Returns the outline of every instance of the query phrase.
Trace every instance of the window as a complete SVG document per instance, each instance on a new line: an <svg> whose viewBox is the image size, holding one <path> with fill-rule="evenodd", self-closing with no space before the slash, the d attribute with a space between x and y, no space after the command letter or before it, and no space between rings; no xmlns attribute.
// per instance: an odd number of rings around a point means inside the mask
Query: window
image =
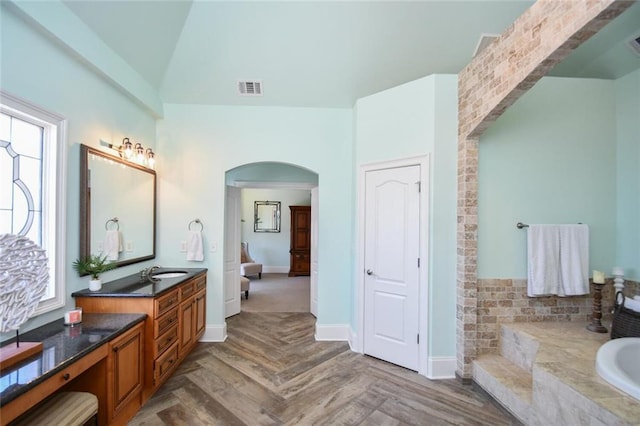
<svg viewBox="0 0 640 426"><path fill-rule="evenodd" d="M34 314L36 315L65 306L65 301L65 256L66 166L66 122L63 118L4 92L0 90L0 234L6 233L24 235L42 247L47 253L50 277L47 290Z"/></svg>

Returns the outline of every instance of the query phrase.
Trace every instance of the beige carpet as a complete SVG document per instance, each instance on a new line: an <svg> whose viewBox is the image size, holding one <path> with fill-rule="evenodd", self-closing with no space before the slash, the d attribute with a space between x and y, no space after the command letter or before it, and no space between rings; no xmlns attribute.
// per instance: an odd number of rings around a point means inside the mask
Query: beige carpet
<svg viewBox="0 0 640 426"><path fill-rule="evenodd" d="M310 288L308 276L296 277L288 277L287 274L273 273L262 273L262 280L252 276L251 279L249 294L249 298L245 299L243 294L241 302L241 310L245 312L310 312Z"/></svg>

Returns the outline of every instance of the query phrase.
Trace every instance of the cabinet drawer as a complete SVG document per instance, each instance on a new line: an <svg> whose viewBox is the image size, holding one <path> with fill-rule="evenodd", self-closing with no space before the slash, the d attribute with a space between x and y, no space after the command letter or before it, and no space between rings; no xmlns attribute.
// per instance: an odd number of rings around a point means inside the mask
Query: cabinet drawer
<svg viewBox="0 0 640 426"><path fill-rule="evenodd" d="M157 318L175 306L177 306L179 301L178 294L178 290L174 289L166 294L159 297L154 301L154 317Z"/></svg>
<svg viewBox="0 0 640 426"><path fill-rule="evenodd" d="M167 332L171 328L175 326L177 327L178 321L178 309L176 305L172 310L163 315L154 322L154 339L155 339Z"/></svg>
<svg viewBox="0 0 640 426"><path fill-rule="evenodd" d="M178 346L179 345L175 344L156 360L154 364L154 378L155 386L159 386L162 382L168 378L178 363Z"/></svg>
<svg viewBox="0 0 640 426"><path fill-rule="evenodd" d="M178 341L178 327L177 323L167 331L160 337L154 340L153 345L153 358L156 358L164 352L169 348L176 342Z"/></svg>
<svg viewBox="0 0 640 426"><path fill-rule="evenodd" d="M198 292L203 289L206 288L206 274L201 275L195 278L194 279L195 285L194 283L195 288L195 292Z"/></svg>
<svg viewBox="0 0 640 426"><path fill-rule="evenodd" d="M180 293L180 300L183 301L190 297L195 292L194 287L195 289L194 284L195 284L194 280L192 280L188 282L181 285L179 289Z"/></svg>

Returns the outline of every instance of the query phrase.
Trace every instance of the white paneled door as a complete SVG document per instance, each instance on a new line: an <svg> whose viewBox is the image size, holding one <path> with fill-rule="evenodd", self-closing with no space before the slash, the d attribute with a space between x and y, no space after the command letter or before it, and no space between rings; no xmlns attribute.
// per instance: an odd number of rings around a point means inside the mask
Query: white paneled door
<svg viewBox="0 0 640 426"><path fill-rule="evenodd" d="M239 314L241 309L240 274L240 224L241 212L240 193L241 189L236 187L226 186L226 193L225 211L224 266L224 286L225 308L225 318L234 315Z"/></svg>
<svg viewBox="0 0 640 426"><path fill-rule="evenodd" d="M364 264L364 353L413 370L419 370L419 306L420 166L410 166L368 171L365 175Z"/></svg>

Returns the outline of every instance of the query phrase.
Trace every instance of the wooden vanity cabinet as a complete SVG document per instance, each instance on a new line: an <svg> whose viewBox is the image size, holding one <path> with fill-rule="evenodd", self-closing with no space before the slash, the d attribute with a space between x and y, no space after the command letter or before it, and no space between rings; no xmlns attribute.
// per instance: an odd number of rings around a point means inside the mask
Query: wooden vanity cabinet
<svg viewBox="0 0 640 426"><path fill-rule="evenodd" d="M153 394L171 375L183 359L187 356L204 332L205 326L206 272L191 278L156 297L129 297L120 295L112 297L90 297L76 296L76 306L81 307L85 313L146 313L147 317L144 323L145 332L143 366L144 384L142 390L142 405L146 402Z"/></svg>

